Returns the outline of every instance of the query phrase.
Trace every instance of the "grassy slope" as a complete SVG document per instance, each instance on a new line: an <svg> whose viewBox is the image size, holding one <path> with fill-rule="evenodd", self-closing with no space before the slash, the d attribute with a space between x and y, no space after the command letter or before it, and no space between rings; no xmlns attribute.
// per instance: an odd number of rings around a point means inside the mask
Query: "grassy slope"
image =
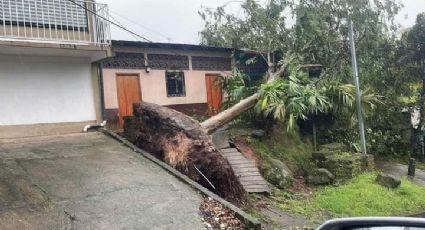
<svg viewBox="0 0 425 230"><path fill-rule="evenodd" d="M312 218L316 218L321 219L321 214L326 213L333 217L370 216L386 216L417 213L425 208L425 188L417 185L404 178L403 177L401 187L397 189L388 189L379 185L374 182L377 174L376 172L369 172L361 175L355 178L346 184L336 187L326 187L316 192L310 199L296 200L290 200L286 203L281 204L281 208L306 215Z"/></svg>
<svg viewBox="0 0 425 230"><path fill-rule="evenodd" d="M273 158L280 160L284 162L295 172L301 170L305 170L309 165L305 162L310 162L311 154L313 150L311 144L303 142L299 136L295 134L289 134L285 133L269 138L264 138L263 140L259 140L254 138L248 138L248 142L253 149L260 155L262 159Z"/></svg>

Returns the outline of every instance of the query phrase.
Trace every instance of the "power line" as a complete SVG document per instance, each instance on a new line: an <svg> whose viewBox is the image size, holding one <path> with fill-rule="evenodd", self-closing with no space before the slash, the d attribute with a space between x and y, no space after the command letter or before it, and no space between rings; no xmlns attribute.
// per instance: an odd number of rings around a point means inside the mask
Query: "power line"
<svg viewBox="0 0 425 230"><path fill-rule="evenodd" d="M109 10L110 12L123 19L129 22L134 24L139 27L151 32L164 38L168 41L169 41L173 40L168 36L162 33L147 27L129 18L119 14L118 13L111 10Z"/></svg>
<svg viewBox="0 0 425 230"><path fill-rule="evenodd" d="M109 15L110 17L111 18L118 24L124 27L125 26L121 23L115 18L111 15ZM138 41L143 41L141 39L133 34L129 34L132 36Z"/></svg>
<svg viewBox="0 0 425 230"><path fill-rule="evenodd" d="M230 4L233 3L245 3L245 1L239 0L232 0L228 1L222 5L218 7L225 7Z"/></svg>
<svg viewBox="0 0 425 230"><path fill-rule="evenodd" d="M84 6L80 5L73 0L66 0L85 10L108 22L118 27L119 28L124 30L137 38L140 38L148 42L153 43L155 43L151 40L147 39L147 38L132 31L124 26L116 19L110 15L116 22L114 22L100 15ZM171 51L173 52L172 53L176 55L180 55L180 53ZM139 26L141 26L140 23ZM128 18L127 20L129 20Z"/></svg>
<svg viewBox="0 0 425 230"><path fill-rule="evenodd" d="M118 28L122 29L131 34L137 37L149 42L154 42L150 40L141 35L140 35L121 25L110 20L109 19L102 16L84 6L81 5L77 3L73 0L66 0L81 8L89 12L106 21L112 24L113 25L117 26Z"/></svg>

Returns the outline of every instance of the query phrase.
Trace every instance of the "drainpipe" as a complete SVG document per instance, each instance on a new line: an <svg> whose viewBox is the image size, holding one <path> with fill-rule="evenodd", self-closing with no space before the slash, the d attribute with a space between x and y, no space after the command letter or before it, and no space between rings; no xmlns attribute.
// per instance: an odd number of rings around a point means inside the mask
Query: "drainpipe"
<svg viewBox="0 0 425 230"><path fill-rule="evenodd" d="M83 128L83 132L86 133L87 133L89 129L95 129L105 127L106 123L106 121L105 119L102 123L98 124L91 125L87 125Z"/></svg>
<svg viewBox="0 0 425 230"><path fill-rule="evenodd" d="M84 126L83 131L84 133L88 132L89 129L95 129L105 127L105 126L107 122L105 118L105 103L104 99L103 80L103 67L101 62L98 62L98 78L100 94L100 105L101 115L103 122L99 123L101 124L96 124L88 125Z"/></svg>
<svg viewBox="0 0 425 230"><path fill-rule="evenodd" d="M103 66L102 62L99 62L98 67L99 84L100 92L101 101L100 102L101 110L101 114L102 120L106 120L105 113L105 99L104 94L103 77Z"/></svg>

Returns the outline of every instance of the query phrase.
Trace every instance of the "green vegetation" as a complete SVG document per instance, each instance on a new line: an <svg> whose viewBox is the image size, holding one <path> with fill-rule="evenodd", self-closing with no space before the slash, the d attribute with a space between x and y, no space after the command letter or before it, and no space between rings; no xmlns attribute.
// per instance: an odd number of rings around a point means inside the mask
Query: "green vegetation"
<svg viewBox="0 0 425 230"><path fill-rule="evenodd" d="M304 175L317 166L311 160L313 149L309 140L302 138L301 134L309 137L315 132L318 145L329 143L342 143L349 147L346 151L359 151L357 121L354 105L354 89L352 83L351 55L348 48L348 18L352 19L355 29L355 41L361 79L362 105L365 120L368 153L388 159L402 160L405 165L409 157L424 158L419 154L422 131L411 132L410 113L402 110L416 108L421 111L419 127L425 127L425 44L425 13L419 14L415 25L400 36L400 27L393 22L402 6L400 0L319 1L313 0L297 1L273 0L263 3L253 0L232 2L240 5L241 9L236 15L230 8L228 3L215 9L207 8L199 12L206 25L201 34L201 44L249 50L242 58L236 59L237 64L247 65L254 64L249 68L241 69L233 77L221 79L226 96L226 108L255 93L256 110L244 112L239 119L242 131L235 132L235 136L244 136L250 145L261 158L263 175L268 176L276 159L286 163L296 175ZM390 190L375 184L376 172L360 173L357 167L361 162L353 164L351 152L330 160L327 165L320 165L340 177L339 169L346 169L354 165L348 181L337 181L338 186L318 187L312 188L304 186L301 178L296 178L291 189L275 191L270 200L274 205L286 210L302 214L311 219L325 220L333 217L356 216L399 215L417 212L425 208L425 189L403 178L400 188ZM266 130L267 136L259 139L251 138L249 129L254 127ZM262 66L261 78L252 78L252 69ZM417 168L425 168L425 164L417 162Z"/></svg>
<svg viewBox="0 0 425 230"><path fill-rule="evenodd" d="M351 60L347 44L348 38L348 18L352 19L355 29L355 38L363 96L362 100L367 136L368 149L370 153L385 155L412 155L419 158L419 142L422 132L416 132L417 138L412 138L418 143L411 145L409 136L411 129L409 113L403 113L401 109L417 107L421 111L420 126L425 126L425 91L423 87L425 80L424 70L425 54L425 12L417 16L416 24L399 36L401 29L393 20L403 6L399 0L318 1L314 0L295 1L273 0L264 3L253 0L246 0L227 3L215 9L206 8L198 12L206 24L201 34L201 44L251 50L248 54L241 53L236 62L243 65L253 65L248 68L241 68L239 73L232 78L226 78L223 84L228 96L226 103L230 105L257 92L259 96L258 111L269 119L273 118L286 125L290 130L301 122L310 123L314 120L319 144L334 142L344 143L357 150L359 145L356 116L354 112ZM231 4L240 4L241 10L236 14L231 8ZM262 68L254 74L250 73L258 67ZM255 75L255 79L245 77Z"/></svg>
<svg viewBox="0 0 425 230"><path fill-rule="evenodd" d="M272 138L267 138L263 140L252 138L248 138L247 140L250 145L261 158L266 161L263 163L267 164L267 159L275 159L280 160L288 164L288 167L294 172L301 170L305 170L311 160L311 154L313 150L312 146L309 142L305 140L303 141L299 135L285 132L281 132L283 133L272 135Z"/></svg>
<svg viewBox="0 0 425 230"><path fill-rule="evenodd" d="M311 218L319 219L332 217L373 216L384 216L406 214L410 214L421 211L425 208L425 188L417 185L404 178L400 188L394 189L389 189L381 186L375 183L377 172L368 172L360 175L350 181L346 184L336 187L325 187L319 190L311 197L307 199L294 199L286 200L280 204L280 208L305 215Z"/></svg>
<svg viewBox="0 0 425 230"><path fill-rule="evenodd" d="M297 120L307 120L309 116L321 113L336 112L343 109L347 109L354 112L354 104L355 93L354 86L350 84L330 83L317 88L316 81L312 81L307 74L299 69L289 71L288 79L278 79L261 86L259 92L259 100L256 106L257 113L262 113L267 117L271 117L276 120L287 124L287 131L294 131ZM362 98L362 104L365 111L373 109L375 105L381 103L378 96L369 89L363 91Z"/></svg>

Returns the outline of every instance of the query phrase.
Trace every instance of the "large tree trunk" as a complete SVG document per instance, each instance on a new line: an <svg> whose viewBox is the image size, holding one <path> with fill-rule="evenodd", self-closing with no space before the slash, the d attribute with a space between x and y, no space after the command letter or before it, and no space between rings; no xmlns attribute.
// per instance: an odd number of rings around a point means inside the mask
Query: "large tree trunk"
<svg viewBox="0 0 425 230"><path fill-rule="evenodd" d="M226 124L244 112L254 107L258 100L259 95L256 93L251 96L242 100L228 109L223 111L216 115L201 123L201 126L210 134L217 129Z"/></svg>
<svg viewBox="0 0 425 230"><path fill-rule="evenodd" d="M236 104L229 108L210 118L201 123L201 126L210 134L219 128L223 126L244 112L254 107L258 101L259 96L258 92L240 101ZM266 75L267 83L271 82L279 76L283 74L287 66L283 64L277 72L272 72L273 65L269 64L269 69Z"/></svg>

